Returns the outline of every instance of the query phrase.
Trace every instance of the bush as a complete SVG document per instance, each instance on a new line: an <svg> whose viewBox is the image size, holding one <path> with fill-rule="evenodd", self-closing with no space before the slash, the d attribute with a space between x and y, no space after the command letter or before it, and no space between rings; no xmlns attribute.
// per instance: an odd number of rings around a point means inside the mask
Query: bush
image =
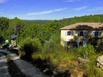
<svg viewBox="0 0 103 77"><path fill-rule="evenodd" d="M103 77L103 71L99 68L96 66L96 61L92 61L91 59L91 62L90 62L85 65L85 69L87 73L88 77Z"/></svg>
<svg viewBox="0 0 103 77"><path fill-rule="evenodd" d="M59 35L58 38L55 34L51 36L49 40L50 41L45 41L45 42L42 49L43 52L50 52L51 50L51 52L56 50L57 46L60 45Z"/></svg>
<svg viewBox="0 0 103 77"><path fill-rule="evenodd" d="M0 36L0 45L4 43L5 41L4 37L2 36Z"/></svg>
<svg viewBox="0 0 103 77"><path fill-rule="evenodd" d="M102 42L98 45L97 50L98 52L102 52L103 50L103 42Z"/></svg>
<svg viewBox="0 0 103 77"><path fill-rule="evenodd" d="M78 52L80 56L84 58L87 58L94 54L95 54L95 49L92 45L88 45L84 47L77 48L77 54Z"/></svg>
<svg viewBox="0 0 103 77"><path fill-rule="evenodd" d="M21 47L21 50L24 51L25 55L24 54L24 58L29 59L33 59L31 57L34 52L38 52L41 51L41 44L38 38L33 39L29 38L26 38L25 40L20 43Z"/></svg>

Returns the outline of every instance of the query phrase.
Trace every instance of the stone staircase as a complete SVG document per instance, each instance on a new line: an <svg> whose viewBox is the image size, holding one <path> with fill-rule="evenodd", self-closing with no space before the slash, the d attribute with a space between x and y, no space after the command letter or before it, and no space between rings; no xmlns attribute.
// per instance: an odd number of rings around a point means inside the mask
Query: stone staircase
<svg viewBox="0 0 103 77"><path fill-rule="evenodd" d="M31 64L25 61L20 59L19 57L14 54L14 55L8 51L4 50L0 50L0 54L3 54L1 55L0 55L1 59L0 57L0 77L48 77L46 76L41 72L38 70L40 69L38 69ZM2 56L6 56L4 57L2 59Z"/></svg>

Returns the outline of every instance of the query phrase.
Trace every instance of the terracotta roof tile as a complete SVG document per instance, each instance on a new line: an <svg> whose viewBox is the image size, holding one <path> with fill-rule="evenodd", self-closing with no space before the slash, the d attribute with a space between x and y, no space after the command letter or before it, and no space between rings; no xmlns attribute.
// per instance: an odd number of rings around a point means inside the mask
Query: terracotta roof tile
<svg viewBox="0 0 103 77"><path fill-rule="evenodd" d="M76 29L86 29L88 26L88 29L97 29L101 28L103 31L103 23L78 23L74 24L71 25L67 26L66 26L60 29L63 30Z"/></svg>

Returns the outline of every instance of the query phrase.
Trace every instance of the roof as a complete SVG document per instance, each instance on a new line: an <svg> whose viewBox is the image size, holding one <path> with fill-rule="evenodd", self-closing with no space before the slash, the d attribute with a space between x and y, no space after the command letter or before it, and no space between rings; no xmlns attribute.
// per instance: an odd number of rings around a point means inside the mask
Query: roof
<svg viewBox="0 0 103 77"><path fill-rule="evenodd" d="M96 30L100 29L98 30L103 30L103 23L78 23L74 24L71 25L67 26L66 26L60 29L63 30L74 30L83 29L83 30L87 29L91 30L89 29L98 29Z"/></svg>

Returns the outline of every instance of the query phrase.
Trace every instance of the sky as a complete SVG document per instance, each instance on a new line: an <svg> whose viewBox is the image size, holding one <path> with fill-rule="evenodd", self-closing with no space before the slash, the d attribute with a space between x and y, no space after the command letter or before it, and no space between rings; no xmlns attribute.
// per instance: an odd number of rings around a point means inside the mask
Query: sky
<svg viewBox="0 0 103 77"><path fill-rule="evenodd" d="M56 20L60 19L73 17L76 16L90 15L93 14L93 15L96 14L103 14L103 0L0 0L0 17L3 16L10 18L19 17L20 19L35 20Z"/></svg>

